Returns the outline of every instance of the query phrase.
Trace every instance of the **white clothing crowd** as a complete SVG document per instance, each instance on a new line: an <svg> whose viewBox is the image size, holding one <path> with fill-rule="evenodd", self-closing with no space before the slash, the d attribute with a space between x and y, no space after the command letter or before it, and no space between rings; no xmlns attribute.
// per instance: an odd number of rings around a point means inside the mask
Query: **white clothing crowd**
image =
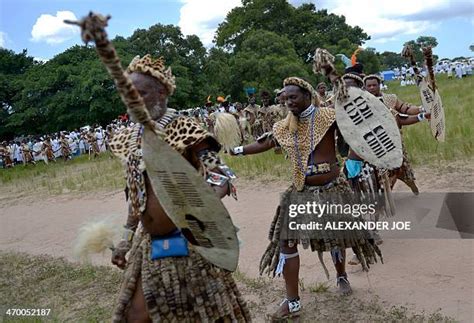
<svg viewBox="0 0 474 323"><path fill-rule="evenodd" d="M474 63L474 59L462 61L457 61L451 62L446 60L440 61L434 66L434 70L435 74L447 74L448 78L452 78L454 77L460 79L464 77L471 76L473 73ZM395 79L400 80L400 85L403 86L412 85L416 85L415 74L413 67L409 67L406 65L394 68L393 70L395 77ZM427 71L424 68L421 72L422 76L426 76Z"/></svg>
<svg viewBox="0 0 474 323"><path fill-rule="evenodd" d="M17 138L8 142L4 141L1 145L9 155L13 166L25 163L25 155L22 146L26 144L35 162L42 161L48 164L48 159L45 152L43 143L49 139L54 157L56 158L66 157L70 159L85 154L90 154L92 151L92 141L94 140L97 144L99 153L105 152L108 148L108 142L112 134L120 129L127 127L130 122L116 119L104 129L100 126L93 127L87 126L69 132L63 131L58 133L40 136L32 136L21 138ZM63 156L63 151L61 148L61 136L63 136L68 143L70 152L69 156ZM0 157L0 168L6 167L4 158Z"/></svg>

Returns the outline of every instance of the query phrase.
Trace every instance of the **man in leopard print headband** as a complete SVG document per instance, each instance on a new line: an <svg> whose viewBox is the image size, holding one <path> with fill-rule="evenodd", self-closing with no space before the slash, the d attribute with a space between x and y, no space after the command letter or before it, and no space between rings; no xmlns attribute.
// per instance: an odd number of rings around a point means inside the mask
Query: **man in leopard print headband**
<svg viewBox="0 0 474 323"><path fill-rule="evenodd" d="M351 289L345 270L345 248L353 247L364 260L364 264L370 260L376 259L376 251L369 243L365 232L361 231L350 233L356 235L349 240L344 241L335 231L325 230L316 230L311 233L311 237L298 235L297 239L284 238L284 231L288 232L288 227L283 228L290 218L284 207L290 196L306 196L311 192L311 201L319 204L332 203L332 198L341 201L351 201L352 192L337 163L335 147L335 110L331 108L318 107L318 98L312 86L306 81L297 77L289 77L283 82L287 106L289 110L287 118L276 123L273 127L273 133L261 138L256 143L233 148L233 155L248 155L266 151L276 146L281 146L290 158L292 169L292 184L281 197L281 201L270 227L270 242L260 262L260 274L266 273L274 275L283 274L286 286L286 297L276 312L270 315L272 322L299 316L301 306L298 287L300 260L297 245L302 244L304 249L311 247L311 251L318 251L322 263L322 252L327 251L331 252L337 274L337 283L342 294L349 294ZM346 215L350 219L352 215Z"/></svg>
<svg viewBox="0 0 474 323"><path fill-rule="evenodd" d="M132 127L115 134L110 143L110 150L121 159L126 168L126 190L129 214L125 229L124 237L113 252L112 263L125 270L124 280L120 291L118 306L114 313L113 321L163 321L249 321L250 317L245 302L237 288L230 272L215 266L208 262L192 247L184 239L178 229L166 214L154 193L147 175L141 151L141 144L143 125L138 123ZM208 176L207 180L221 198L234 192L231 180L223 170L224 165L216 153L220 150L220 144L192 118L180 116L173 110L167 108L167 99L175 91L175 80L170 68L165 68L162 58L154 60L147 55L141 58L135 57L127 69L127 75L142 98L151 117L165 135L164 140L204 175ZM152 260L151 245L160 240L171 237L183 240L187 255L162 257ZM210 181L214 174L221 175L219 181ZM124 258L128 252L128 261Z"/></svg>

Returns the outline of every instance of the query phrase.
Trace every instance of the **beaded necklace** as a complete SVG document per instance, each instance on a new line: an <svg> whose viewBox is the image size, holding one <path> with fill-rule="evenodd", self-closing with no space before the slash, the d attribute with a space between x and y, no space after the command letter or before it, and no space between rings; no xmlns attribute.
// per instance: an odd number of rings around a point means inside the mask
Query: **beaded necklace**
<svg viewBox="0 0 474 323"><path fill-rule="evenodd" d="M311 116L310 135L310 165L314 164L313 163L314 135L314 125L316 112L316 108L312 105L310 107L301 113L300 118L307 118L310 114ZM299 168L300 168L303 173L306 174L305 167L303 166L301 154L299 149L298 140L298 131L296 131L294 135L294 141L295 151Z"/></svg>

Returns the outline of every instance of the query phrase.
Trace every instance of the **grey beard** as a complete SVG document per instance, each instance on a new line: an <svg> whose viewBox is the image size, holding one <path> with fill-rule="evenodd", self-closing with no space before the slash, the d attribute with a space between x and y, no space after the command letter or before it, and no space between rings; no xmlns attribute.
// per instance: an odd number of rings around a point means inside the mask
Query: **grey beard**
<svg viewBox="0 0 474 323"><path fill-rule="evenodd" d="M163 104L157 103L153 108L149 109L147 107L147 110L149 114L151 119L156 121L157 120L159 119L166 113L167 109L166 103ZM133 114L129 113L130 119L130 120L135 123L139 122L135 119Z"/></svg>
<svg viewBox="0 0 474 323"><path fill-rule="evenodd" d="M166 103L160 104L161 103L157 103L152 109L149 109L149 113L152 120L157 120L159 119L166 113L167 109Z"/></svg>

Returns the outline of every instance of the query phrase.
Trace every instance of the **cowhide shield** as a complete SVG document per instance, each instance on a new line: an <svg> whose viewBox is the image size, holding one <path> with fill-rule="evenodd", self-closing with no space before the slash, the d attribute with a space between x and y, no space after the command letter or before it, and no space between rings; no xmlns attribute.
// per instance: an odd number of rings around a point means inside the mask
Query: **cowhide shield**
<svg viewBox="0 0 474 323"><path fill-rule="evenodd" d="M433 92L431 88L428 85L426 79L423 79L419 85L422 104L426 111L431 113L430 125L432 134L435 138L437 140L441 142L445 142L445 116L441 98L438 91Z"/></svg>
<svg viewBox="0 0 474 323"><path fill-rule="evenodd" d="M368 162L378 167L389 169L400 168L403 158L400 132L395 119L387 107L378 99L369 93L357 88L351 87L348 90L348 98L343 102L336 102L336 120L339 128L344 138L354 152Z"/></svg>
<svg viewBox="0 0 474 323"><path fill-rule="evenodd" d="M143 156L148 176L155 194L166 213L173 222L183 233L186 238L203 257L216 266L232 271L237 267L239 252L239 245L235 227L228 212L216 194L205 182L203 178L192 165L155 134L146 128L143 137Z"/></svg>

